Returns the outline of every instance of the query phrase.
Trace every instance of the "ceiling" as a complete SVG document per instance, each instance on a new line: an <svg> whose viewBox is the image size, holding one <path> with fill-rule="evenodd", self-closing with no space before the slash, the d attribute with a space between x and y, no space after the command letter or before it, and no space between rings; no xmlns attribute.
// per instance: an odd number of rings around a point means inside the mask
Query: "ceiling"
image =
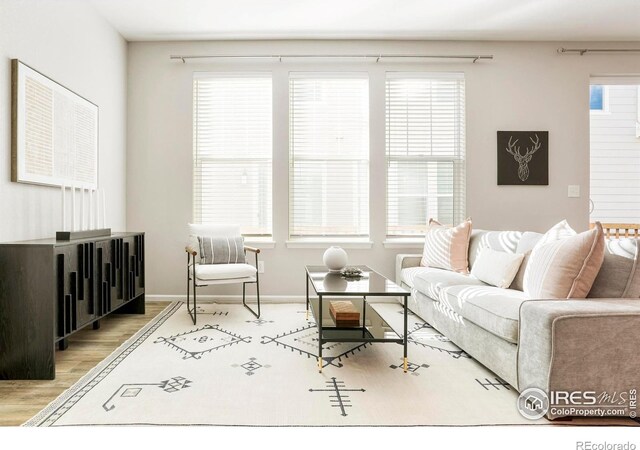
<svg viewBox="0 0 640 450"><path fill-rule="evenodd" d="M410 39L463 40L610 41L640 41L640 0L91 0L98 11L129 41L233 39Z"/></svg>

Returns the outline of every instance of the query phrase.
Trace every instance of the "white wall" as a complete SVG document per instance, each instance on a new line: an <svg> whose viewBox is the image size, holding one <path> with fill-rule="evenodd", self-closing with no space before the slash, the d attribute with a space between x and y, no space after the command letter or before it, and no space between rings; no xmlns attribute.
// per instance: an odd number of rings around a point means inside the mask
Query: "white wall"
<svg viewBox="0 0 640 450"><path fill-rule="evenodd" d="M245 42L215 42L133 43L129 44L128 83L128 185L127 228L147 231L147 289L150 294L184 294L186 223L191 220L192 96L192 75L194 71L216 71L271 70L274 78L274 152L273 179L275 248L261 253L267 264L262 286L265 294L300 295L304 293L304 264L321 262L322 249L291 249L286 247L288 202L288 122L287 73L291 70L368 70L370 75L371 206L370 210L372 249L348 250L351 263L365 263L391 277L394 273L394 255L408 250L384 248L385 220L384 105L384 74L385 70L464 71L466 80L467 132L467 210L477 228L534 230L543 231L565 217L579 231L588 227L589 167L589 78L591 74L640 73L640 61L637 57L614 55L577 56L559 55L555 50L566 43L339 41L249 41ZM476 63L423 64L305 63L182 63L169 60L169 54L276 54L277 53L426 53L495 54L494 61ZM549 186L497 186L496 135L497 130L549 130ZM567 198L568 184L582 185L581 198ZM634 44L607 43L608 47ZM580 43L586 47L598 44Z"/></svg>
<svg viewBox="0 0 640 450"><path fill-rule="evenodd" d="M0 0L0 112L0 231L0 241L5 241L51 237L61 227L60 193L58 188L11 182L11 80L10 59L16 58L91 101L99 106L99 186L105 189L107 197L107 224L117 230L125 229L126 147L126 61L127 45L123 38L86 3L62 1Z"/></svg>
<svg viewBox="0 0 640 450"><path fill-rule="evenodd" d="M640 89L639 85L607 85L605 89L605 111L591 111L591 131L590 136L591 158L591 198L594 208L591 214L591 220L611 223L640 224L640 138L637 134L639 100L638 95Z"/></svg>

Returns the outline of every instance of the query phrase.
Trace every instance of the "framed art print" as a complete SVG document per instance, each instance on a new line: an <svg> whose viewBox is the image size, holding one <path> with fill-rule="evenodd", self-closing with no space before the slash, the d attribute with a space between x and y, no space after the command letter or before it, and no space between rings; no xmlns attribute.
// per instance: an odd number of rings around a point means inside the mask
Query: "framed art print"
<svg viewBox="0 0 640 450"><path fill-rule="evenodd" d="M548 185L548 167L549 135L548 131L497 131L497 143L498 185Z"/></svg>
<svg viewBox="0 0 640 450"><path fill-rule="evenodd" d="M56 186L64 185L88 189L98 189L98 106L14 58L12 65L12 181L17 182Z"/></svg>

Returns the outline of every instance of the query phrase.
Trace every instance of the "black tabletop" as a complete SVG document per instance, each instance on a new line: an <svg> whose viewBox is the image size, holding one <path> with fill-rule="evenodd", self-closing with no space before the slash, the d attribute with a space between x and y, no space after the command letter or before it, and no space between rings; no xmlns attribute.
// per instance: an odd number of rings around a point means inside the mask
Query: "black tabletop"
<svg viewBox="0 0 640 450"><path fill-rule="evenodd" d="M342 295L383 296L406 296L410 293L395 283L365 265L355 266L362 270L362 276L358 278L348 278L344 277L338 272L331 272L326 266L316 265L307 265L305 268L317 294L326 295L334 295L338 296Z"/></svg>

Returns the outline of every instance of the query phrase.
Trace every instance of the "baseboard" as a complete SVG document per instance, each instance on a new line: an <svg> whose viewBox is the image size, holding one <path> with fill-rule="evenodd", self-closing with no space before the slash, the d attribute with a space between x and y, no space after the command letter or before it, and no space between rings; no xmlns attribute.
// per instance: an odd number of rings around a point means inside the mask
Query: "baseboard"
<svg viewBox="0 0 640 450"><path fill-rule="evenodd" d="M260 295L261 303L301 303L305 302L305 296L301 295ZM234 303L242 300L242 295L225 295L197 294L197 301L214 301L222 303ZM168 302L175 301L186 301L186 294L164 295L145 294L145 300L150 301L164 301ZM255 302L255 295L247 295L247 301L251 303Z"/></svg>
<svg viewBox="0 0 640 450"><path fill-rule="evenodd" d="M261 295L261 303L305 303L305 295ZM197 300L200 301L210 302L213 301L221 303L234 303L242 301L242 295L225 295L197 294ZM186 301L186 294L164 295L166 294L145 294L145 301L163 301L167 302L176 301ZM394 303L399 300L395 297L377 297L375 301L378 303ZM247 295L247 301L251 303L255 302L255 295Z"/></svg>

